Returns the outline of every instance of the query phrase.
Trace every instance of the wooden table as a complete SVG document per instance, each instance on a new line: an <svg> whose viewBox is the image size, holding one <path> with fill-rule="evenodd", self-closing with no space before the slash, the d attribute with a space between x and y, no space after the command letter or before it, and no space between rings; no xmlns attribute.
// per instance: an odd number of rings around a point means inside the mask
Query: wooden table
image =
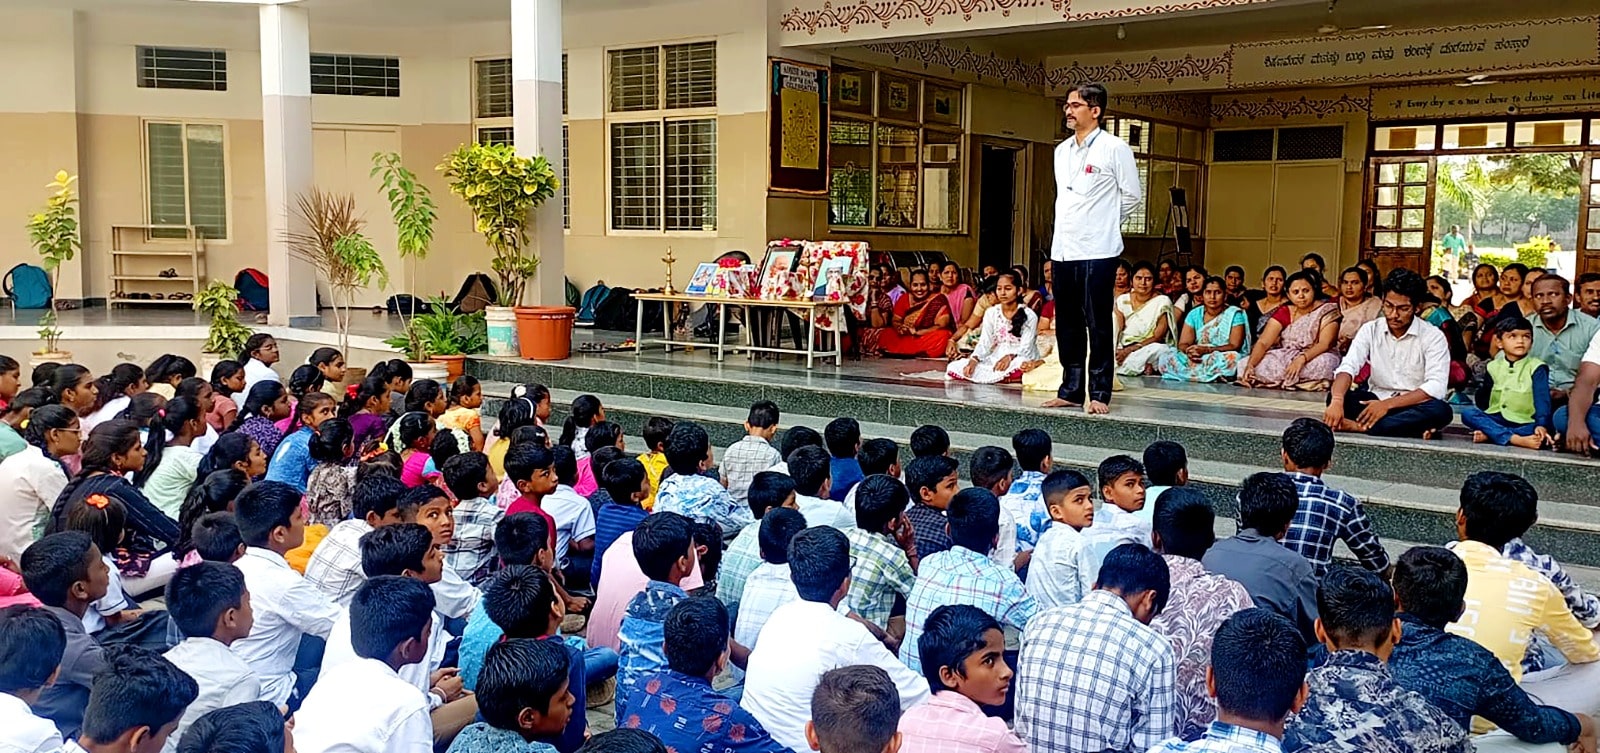
<svg viewBox="0 0 1600 753"><path fill-rule="evenodd" d="M748 310L755 308L799 309L805 312L806 325L805 348L801 349L754 345L749 321L742 329L743 344L732 347L752 355L756 352L801 355L805 356L807 369L813 368L815 359L832 357L837 365L843 364L842 336L832 331L834 350L819 352L816 348L816 323L819 312L831 309L843 309L843 302L816 301L807 299L797 300L771 300L747 298L731 298L697 295L654 293L635 293L637 308L636 327L636 353L640 353L646 342L643 337L643 313L646 302L660 302L663 310L663 338L649 340L650 344L661 344L669 353L673 346L692 347L708 345L691 340L681 341L671 339L672 317L671 304L718 304L718 327L716 340L708 346L716 351L716 361L723 361L728 346L725 341L727 312L730 307L739 307Z"/></svg>

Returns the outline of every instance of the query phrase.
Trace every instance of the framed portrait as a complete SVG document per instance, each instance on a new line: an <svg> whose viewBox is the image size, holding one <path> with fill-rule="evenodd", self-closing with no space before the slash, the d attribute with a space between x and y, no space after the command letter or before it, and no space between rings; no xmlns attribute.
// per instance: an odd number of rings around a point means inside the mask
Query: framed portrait
<svg viewBox="0 0 1600 753"><path fill-rule="evenodd" d="M818 268L814 289L811 294L815 297L825 297L830 284L836 289L842 289L842 280L850 273L854 263L854 258L850 256L837 256L825 260Z"/></svg>
<svg viewBox="0 0 1600 753"><path fill-rule="evenodd" d="M925 122L959 125L962 118L962 90L957 87L942 85L930 82L926 86L926 99L924 117Z"/></svg>
<svg viewBox="0 0 1600 753"><path fill-rule="evenodd" d="M830 78L830 98L832 106L836 110L858 114L871 115L873 110L874 74L870 71L845 67L837 67L832 70Z"/></svg>
<svg viewBox="0 0 1600 753"><path fill-rule="evenodd" d="M789 285L789 278L795 268L800 250L798 246L792 247L770 248L761 264L759 281L760 298L781 297L787 292Z"/></svg>
<svg viewBox="0 0 1600 753"><path fill-rule="evenodd" d="M698 265L689 282L684 292L689 295L704 295L718 267L716 262L703 262Z"/></svg>
<svg viewBox="0 0 1600 753"><path fill-rule="evenodd" d="M886 74L878 74L880 105L878 115L899 120L917 121L921 113L921 83L913 79L899 77Z"/></svg>

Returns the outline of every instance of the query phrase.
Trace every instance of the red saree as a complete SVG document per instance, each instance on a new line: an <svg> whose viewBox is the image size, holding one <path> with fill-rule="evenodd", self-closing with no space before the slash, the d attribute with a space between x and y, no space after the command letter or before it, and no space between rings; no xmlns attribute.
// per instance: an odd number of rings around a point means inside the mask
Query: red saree
<svg viewBox="0 0 1600 753"><path fill-rule="evenodd" d="M944 358L946 349L953 331L946 329L938 329L919 335L902 335L894 326L876 330L877 343L883 354L906 357ZM913 304L909 295L903 295L894 307L895 319L914 329L924 329L935 326L940 314L950 312L946 296L934 294L921 302Z"/></svg>

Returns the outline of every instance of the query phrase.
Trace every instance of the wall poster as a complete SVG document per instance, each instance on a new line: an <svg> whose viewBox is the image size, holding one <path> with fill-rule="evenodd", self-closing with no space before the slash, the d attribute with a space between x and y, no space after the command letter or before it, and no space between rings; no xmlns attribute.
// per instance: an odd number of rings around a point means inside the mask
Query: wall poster
<svg viewBox="0 0 1600 753"><path fill-rule="evenodd" d="M770 148L770 187L773 191L812 194L826 194L828 181L827 158L829 72L827 68L774 59L771 64Z"/></svg>

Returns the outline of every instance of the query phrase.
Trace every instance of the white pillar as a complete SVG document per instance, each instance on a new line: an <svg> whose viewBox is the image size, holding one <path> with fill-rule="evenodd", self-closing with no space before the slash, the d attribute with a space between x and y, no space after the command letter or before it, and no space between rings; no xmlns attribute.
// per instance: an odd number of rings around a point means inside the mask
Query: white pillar
<svg viewBox="0 0 1600 753"><path fill-rule="evenodd" d="M259 8L260 21L265 183L267 271L270 284L269 323L276 325L303 326L321 323L316 307L315 273L310 265L291 256L285 237L291 229L303 227L294 215L295 198L313 186L313 156L309 53L309 22L307 10L297 5L265 4Z"/></svg>
<svg viewBox="0 0 1600 753"><path fill-rule="evenodd" d="M562 125L562 0L511 0L512 64L514 107L514 138L517 152L524 156L544 155L559 174L563 152ZM535 210L533 221L533 247L540 260L538 274L524 303L532 305L564 306L565 294L564 235L562 221L562 193L558 193Z"/></svg>

